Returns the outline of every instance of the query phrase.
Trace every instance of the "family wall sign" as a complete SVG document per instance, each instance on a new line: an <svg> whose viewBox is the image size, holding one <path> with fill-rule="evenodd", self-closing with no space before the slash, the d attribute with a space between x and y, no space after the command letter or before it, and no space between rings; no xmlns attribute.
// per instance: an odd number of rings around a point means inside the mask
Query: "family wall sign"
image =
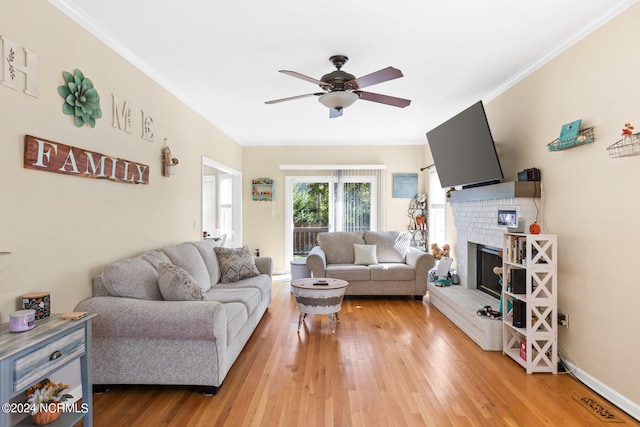
<svg viewBox="0 0 640 427"><path fill-rule="evenodd" d="M99 179L106 179L117 182L135 184L149 184L149 167L143 164L118 158L29 135L25 135L24 149L24 168L88 178Z"/></svg>

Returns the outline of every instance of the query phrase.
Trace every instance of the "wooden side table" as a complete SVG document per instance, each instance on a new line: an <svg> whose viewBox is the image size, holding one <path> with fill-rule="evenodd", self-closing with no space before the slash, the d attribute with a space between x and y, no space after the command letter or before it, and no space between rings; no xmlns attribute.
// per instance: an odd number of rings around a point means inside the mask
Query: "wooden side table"
<svg viewBox="0 0 640 427"><path fill-rule="evenodd" d="M82 391L82 406L80 411L65 411L51 426L72 426L82 419L85 427L92 427L92 387L90 379L91 339L91 320L96 314L90 314L78 320L62 320L58 314L36 322L35 328L24 332L10 333L8 324L0 325L0 402L3 406L0 412L0 427L9 427L11 423L11 415L19 408L11 403L11 399L22 394L30 387L76 360L80 360ZM15 425L19 426L34 426L30 416Z"/></svg>
<svg viewBox="0 0 640 427"><path fill-rule="evenodd" d="M341 309L341 305L348 282L340 279L324 278L305 278L291 281L291 287L296 299L300 314L298 324L298 332L307 314L328 314L332 333L335 333L335 322L339 322L338 313ZM322 282L327 284L319 285L313 285L318 282Z"/></svg>

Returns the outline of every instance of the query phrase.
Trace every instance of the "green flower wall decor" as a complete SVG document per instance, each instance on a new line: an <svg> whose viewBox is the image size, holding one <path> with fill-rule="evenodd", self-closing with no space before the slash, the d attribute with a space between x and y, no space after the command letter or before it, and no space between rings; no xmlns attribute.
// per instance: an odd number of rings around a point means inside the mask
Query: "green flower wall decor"
<svg viewBox="0 0 640 427"><path fill-rule="evenodd" d="M63 76L66 84L57 88L58 93L63 97L65 101L62 107L63 114L74 116L74 122L77 127L81 127L87 122L91 128L95 128L95 120L102 117L102 112L100 108L100 98L98 93L90 79L85 77L80 70L75 70L74 74L64 71Z"/></svg>

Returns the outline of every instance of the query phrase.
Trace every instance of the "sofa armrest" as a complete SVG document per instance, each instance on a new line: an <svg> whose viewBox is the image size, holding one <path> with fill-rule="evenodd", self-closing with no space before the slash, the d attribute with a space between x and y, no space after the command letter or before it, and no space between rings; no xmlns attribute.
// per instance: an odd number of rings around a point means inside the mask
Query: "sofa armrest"
<svg viewBox="0 0 640 427"><path fill-rule="evenodd" d="M226 315L223 305L215 301L169 301L147 300L109 296L101 296L87 299L81 302L74 309L98 314L92 321L93 336L98 337L128 337L133 338L215 340L226 346Z"/></svg>
<svg viewBox="0 0 640 427"><path fill-rule="evenodd" d="M254 257L254 259L256 266L258 270L261 274L268 274L271 278L273 270L272 262L272 258L268 257Z"/></svg>
<svg viewBox="0 0 640 427"><path fill-rule="evenodd" d="M325 277L326 273L326 257L325 253L320 246L315 246L309 253L306 260L306 264L307 268L312 272L313 277Z"/></svg>
<svg viewBox="0 0 640 427"><path fill-rule="evenodd" d="M435 259L432 255L415 248L411 247L407 250L406 258L406 263L414 268L416 280L423 277L426 282L429 270L432 269L435 264Z"/></svg>

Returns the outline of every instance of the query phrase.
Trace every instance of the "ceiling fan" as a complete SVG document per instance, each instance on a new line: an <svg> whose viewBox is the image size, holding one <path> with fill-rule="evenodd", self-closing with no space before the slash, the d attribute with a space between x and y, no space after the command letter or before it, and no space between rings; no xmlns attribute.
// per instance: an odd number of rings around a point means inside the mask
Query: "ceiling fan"
<svg viewBox="0 0 640 427"><path fill-rule="evenodd" d="M313 78L294 71L284 70L279 70L279 72L319 85L323 92L312 93L279 99L264 102L268 105L313 96L318 96L321 103L330 109L330 118L342 117L343 109L353 104L358 99L385 104L402 108L410 105L411 100L359 90L363 88L404 76L401 71L393 67L388 67L364 76L357 78L353 75L341 70L342 66L348 61L348 57L341 55L334 55L329 58L337 70L325 75L319 80Z"/></svg>

